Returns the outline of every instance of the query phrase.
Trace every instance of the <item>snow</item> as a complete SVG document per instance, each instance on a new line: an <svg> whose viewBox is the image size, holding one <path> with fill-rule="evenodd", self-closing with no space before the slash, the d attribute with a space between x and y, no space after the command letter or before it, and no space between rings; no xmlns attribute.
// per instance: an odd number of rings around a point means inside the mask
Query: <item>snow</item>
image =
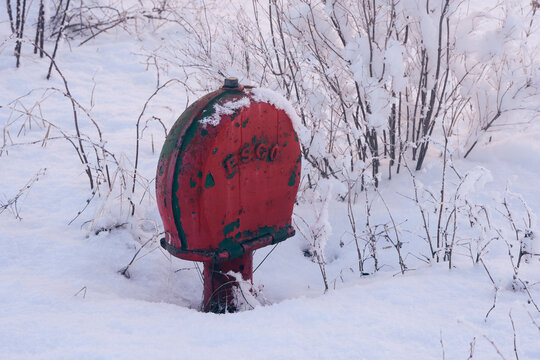
<svg viewBox="0 0 540 360"><path fill-rule="evenodd" d="M255 102L265 102L269 103L273 105L278 109L283 110L288 115L292 122L293 126L299 137L303 141L307 141L307 131L306 127L302 125L301 121L291 103L284 96L277 92L270 89L261 87L251 89L252 97Z"/></svg>
<svg viewBox="0 0 540 360"><path fill-rule="evenodd" d="M201 119L199 121L203 126L209 124L214 126L218 125L223 115L231 115L236 111L245 107L249 106L251 102L248 98L242 97L241 99L234 101L229 101L223 104L215 103L213 108L213 112L212 114Z"/></svg>
<svg viewBox="0 0 540 360"><path fill-rule="evenodd" d="M459 213L459 237L452 271L446 262L424 261L430 256L419 208L429 216L432 235L436 232L442 169L440 146L430 153L423 169L415 173L421 203L416 205L410 175L404 168L389 181L383 173L379 189L360 192L360 182L343 183L331 178L317 182L311 190L304 175L293 219L297 235L276 246L258 250L253 257L256 266L272 251L254 274L254 293L247 297L251 310L221 315L198 312L203 290L196 264L174 258L159 247L160 220L153 193L156 166L165 135L158 118L168 130L187 106L197 98L178 82L162 90L150 103L142 117L139 168L135 195L130 192L136 140L135 123L147 99L155 92L157 79L144 50L160 46L160 35L146 34L140 38L119 30L106 32L81 47L75 40L59 46L58 65L68 81L73 97L88 110L103 132L103 144L119 158L119 169L110 163L114 186L110 193L105 182L83 212L87 200L92 198L83 166L71 144L62 137L43 141L50 122L74 136L71 102L63 95L63 84L56 72L50 81L44 80L49 61L33 56L30 45L23 46L22 67L15 69L6 15L0 11L0 205L23 191L16 205L0 213L0 352L2 359L202 359L212 357L270 359L468 359L472 343L475 359L482 359L515 358L513 320L518 354L520 359L540 359L539 313L530 298L540 305L540 256L530 256L520 265L518 277L527 283L530 294L523 288L515 290L514 263L520 247L533 253L540 253L540 231L534 215L540 213L538 182L540 171L540 123L531 120L527 126L514 126L486 135L466 160L452 150L452 168L447 168L447 199L443 205L449 220L454 206ZM268 101L291 116L303 144L312 145L311 154L326 154L323 135L318 133L310 144L309 130L301 124L295 109L278 92L263 88L252 89L253 101ZM361 275L350 216L355 216L358 240L368 255L367 209L376 235L379 270L367 255ZM325 292L319 263L305 253L314 223L324 234L317 248L323 250L329 291ZM385 203L395 221L407 270L402 275L394 247L381 234L394 232ZM97 132L83 111L79 111L80 128L86 139L98 141ZM248 105L249 98L216 107L216 114L227 114ZM392 64L403 55L399 46L390 44L385 54ZM359 194L349 213L347 203L339 198L355 188ZM519 231L518 240L501 203L506 199ZM178 68L161 74L161 85L166 77L187 79ZM350 44L351 57L358 63L358 77L365 61ZM473 263L470 255L490 242L479 263ZM129 269L129 279L119 273L149 239ZM388 71L396 82L402 69L393 66ZM203 85L215 90L219 83L209 79ZM24 188L37 172L41 176L28 188ZM137 204L135 215L131 216L130 199ZM214 127L217 116L203 120ZM489 215L489 223L483 220L485 208ZM94 150L87 141L88 155ZM377 111L384 112L382 100ZM431 24L422 24L428 32Z"/></svg>
<svg viewBox="0 0 540 360"><path fill-rule="evenodd" d="M272 104L278 109L283 110L288 115L292 122L295 130L298 134L306 134L306 129L302 124L296 112L291 103L287 99L277 92L267 88L258 87L246 90L251 94L251 99L255 102L266 102ZM203 125L208 125L217 126L219 123L223 115L230 115L239 110L252 104L249 97L243 97L237 100L228 101L222 104L218 102L214 104L212 113L211 114L200 119L199 123Z"/></svg>

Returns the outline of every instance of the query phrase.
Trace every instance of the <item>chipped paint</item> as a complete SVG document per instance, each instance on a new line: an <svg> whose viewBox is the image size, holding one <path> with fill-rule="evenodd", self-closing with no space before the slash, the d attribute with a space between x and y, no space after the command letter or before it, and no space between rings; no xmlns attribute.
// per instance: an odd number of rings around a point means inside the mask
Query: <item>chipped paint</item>
<svg viewBox="0 0 540 360"><path fill-rule="evenodd" d="M205 184L204 187L208 189L209 188L213 187L215 185L215 181L213 175L210 173L208 173L205 180Z"/></svg>

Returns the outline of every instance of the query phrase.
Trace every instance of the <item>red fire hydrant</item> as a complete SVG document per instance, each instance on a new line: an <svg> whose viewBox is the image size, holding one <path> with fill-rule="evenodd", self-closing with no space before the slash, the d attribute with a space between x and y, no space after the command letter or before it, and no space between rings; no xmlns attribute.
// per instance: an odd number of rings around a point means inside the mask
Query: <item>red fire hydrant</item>
<svg viewBox="0 0 540 360"><path fill-rule="evenodd" d="M227 274L231 271L242 274L243 280L252 282L253 264L252 252L256 249L280 242L294 235L291 218L300 179L301 159L299 142L290 117L271 99L266 98L251 87L238 85L236 78L225 79L224 86L193 103L178 119L167 136L159 160L156 183L156 195L160 214L164 223L165 237L161 241L161 245L174 256L187 260L204 262L204 286L202 310L219 313L236 311L234 291L239 285L235 277Z"/></svg>

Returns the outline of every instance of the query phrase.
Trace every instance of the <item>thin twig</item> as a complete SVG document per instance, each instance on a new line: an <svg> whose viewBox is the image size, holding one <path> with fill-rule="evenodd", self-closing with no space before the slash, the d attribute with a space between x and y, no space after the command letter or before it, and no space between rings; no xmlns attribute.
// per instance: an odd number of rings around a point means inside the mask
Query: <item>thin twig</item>
<svg viewBox="0 0 540 360"><path fill-rule="evenodd" d="M71 0L67 0L66 6L64 10L62 19L60 27L55 44L55 45L52 56L50 58L47 54L51 61L46 78L48 80L49 80L53 66L53 64L56 68L56 65L54 65L54 60L56 56L57 51L59 42L63 31L66 18L68 10L70 3Z"/></svg>
<svg viewBox="0 0 540 360"><path fill-rule="evenodd" d="M269 256L275 249L280 243L278 243L274 245L274 246L262 260L255 268L253 271L254 274L257 270L265 261Z"/></svg>
<svg viewBox="0 0 540 360"><path fill-rule="evenodd" d="M146 101L138 117L136 124L136 142L135 159L132 188L132 193L135 192L137 172L138 172L139 153L140 141L140 123L141 119L144 114L149 103L162 89L166 87L170 84L174 82L182 82L177 79L170 79L162 85L157 88L153 93ZM131 212L133 216L136 207L132 206L132 210Z"/></svg>
<svg viewBox="0 0 540 360"><path fill-rule="evenodd" d="M135 253L133 257L129 263L124 267L117 272L129 279L131 276L128 270L129 268L134 262L138 255L142 249L159 235L159 234L153 236L144 243Z"/></svg>
<svg viewBox="0 0 540 360"><path fill-rule="evenodd" d="M506 359L500 351L494 342L484 334L482 336L490 343L500 357L504 360L506 360Z"/></svg>
<svg viewBox="0 0 540 360"><path fill-rule="evenodd" d="M514 321L511 314L511 310L509 313L509 317L511 321L513 332L513 344L514 352L516 360L519 360L519 358L517 350L517 342L516 331Z"/></svg>

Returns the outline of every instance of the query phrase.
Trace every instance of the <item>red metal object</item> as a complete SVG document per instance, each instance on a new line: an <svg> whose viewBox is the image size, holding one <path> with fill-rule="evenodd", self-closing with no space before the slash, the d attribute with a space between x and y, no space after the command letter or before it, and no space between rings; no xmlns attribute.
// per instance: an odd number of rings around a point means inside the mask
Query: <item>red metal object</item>
<svg viewBox="0 0 540 360"><path fill-rule="evenodd" d="M252 281L252 250L282 241L295 234L291 224L291 217L300 177L300 147L291 120L284 111L267 102L254 101L251 88L239 86L233 83L234 87L222 88L201 98L187 109L176 122L167 137L160 156L157 173L156 194L159 209L165 228L165 237L161 242L162 246L175 256L183 259L204 262L204 291L203 310L217 312L235 310L232 297L233 287L238 285L233 277L226 275L229 271L239 272L246 281ZM210 119L218 125L209 124Z"/></svg>

